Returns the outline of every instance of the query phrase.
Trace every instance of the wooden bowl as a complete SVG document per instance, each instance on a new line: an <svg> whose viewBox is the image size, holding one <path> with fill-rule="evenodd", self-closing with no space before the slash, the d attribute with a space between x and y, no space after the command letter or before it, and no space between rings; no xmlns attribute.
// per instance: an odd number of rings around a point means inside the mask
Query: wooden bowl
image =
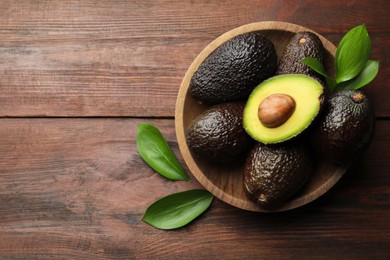
<svg viewBox="0 0 390 260"><path fill-rule="evenodd" d="M313 31L307 28L293 24L282 22L271 22L261 22L249 24L239 27L227 32L216 39L203 49L193 62L186 73L182 82L177 98L175 116L175 125L177 138L180 150L185 161L189 169L198 181L210 192L223 201L234 206L245 210L261 212L269 211L262 208L251 201L244 192L243 177L243 165L235 167L227 166L226 167L206 162L192 155L186 143L186 132L192 120L208 107L201 104L190 96L188 90L191 78L202 62L218 47L226 41L238 35L255 31L259 31L273 42L277 51L278 57L283 53L288 42L295 33L302 31ZM308 203L319 197L329 190L341 177L346 171L348 167L334 165L324 162L319 162L306 185L295 195L279 207L271 211L284 211L299 207ZM334 56L337 48L330 42L322 36L317 34L321 40L326 50L326 59L325 66L328 72L334 73Z"/></svg>

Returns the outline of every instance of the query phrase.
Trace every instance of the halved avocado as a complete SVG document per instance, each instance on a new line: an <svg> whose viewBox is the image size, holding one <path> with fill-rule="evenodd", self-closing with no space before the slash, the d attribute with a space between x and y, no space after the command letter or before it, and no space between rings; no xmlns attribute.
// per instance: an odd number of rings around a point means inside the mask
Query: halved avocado
<svg viewBox="0 0 390 260"><path fill-rule="evenodd" d="M310 125L319 112L323 102L323 87L318 81L308 76L301 74L289 74L283 75L275 76L264 81L253 90L245 106L243 118L243 125L248 134L254 139L265 144L278 143L291 139L299 134Z"/></svg>

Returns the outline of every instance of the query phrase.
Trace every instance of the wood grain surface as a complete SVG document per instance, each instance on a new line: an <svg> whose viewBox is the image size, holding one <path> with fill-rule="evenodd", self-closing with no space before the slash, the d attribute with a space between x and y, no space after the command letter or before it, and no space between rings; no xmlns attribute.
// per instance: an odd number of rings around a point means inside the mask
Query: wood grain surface
<svg viewBox="0 0 390 260"><path fill-rule="evenodd" d="M389 30L388 1L321 1L223 1L113 1L76 0L70 1L54 0L50 1L0 1L0 37L0 116L169 116L173 116L176 96L182 78L194 58L207 44L225 32L244 24L260 21L275 20L295 23L315 30L337 45L346 31L359 24L366 23L373 40L373 58L381 60L382 65L388 64L389 50ZM384 94L390 72L388 66L383 66L375 82L375 86L367 90L376 107L377 116L390 116L390 107Z"/></svg>
<svg viewBox="0 0 390 260"><path fill-rule="evenodd" d="M158 126L182 162L175 139L173 120L167 119L157 119L151 120L133 119L3 119L0 131L1 140L0 183L0 256L20 258L28 257L99 258L142 258L153 257L224 258L244 256L249 257L264 256L273 257L301 255L337 257L384 256L389 254L389 187L390 175L382 169L389 169L390 122L379 121L373 142L363 159L356 164L328 194L316 201L302 208L279 214L253 213L234 208L216 199L208 211L190 225L176 231L159 231L145 224L141 219L147 207L158 198L175 192L201 187L187 170L194 183L168 181L155 173L144 163L137 153L135 143L136 125L141 122L149 122Z"/></svg>
<svg viewBox="0 0 390 260"><path fill-rule="evenodd" d="M389 58L389 19L390 2L385 0L341 1L240 1L195 1L89 0L17 1L5 0L0 3L0 259L282 259L390 259L390 145ZM147 207L160 197L176 192L202 187L185 167L193 182L175 182L164 179L147 166L138 155L135 142L137 124L147 122L159 127L183 165L184 161L179 151L175 132L174 115L176 98L183 76L194 59L205 46L223 33L243 24L269 20L290 22L313 29L337 45L347 30L362 23L366 24L372 40L372 58L381 61L380 74L366 91L375 108L377 119L374 139L368 150L327 194L304 207L281 213L257 213L241 210L216 199L205 213L188 226L174 231L162 231L145 224L141 219Z"/></svg>

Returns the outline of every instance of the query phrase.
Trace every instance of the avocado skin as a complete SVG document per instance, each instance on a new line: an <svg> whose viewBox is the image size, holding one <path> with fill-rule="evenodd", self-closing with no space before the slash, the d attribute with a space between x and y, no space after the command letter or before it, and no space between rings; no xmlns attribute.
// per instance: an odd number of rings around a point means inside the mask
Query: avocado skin
<svg viewBox="0 0 390 260"><path fill-rule="evenodd" d="M288 143L273 145L266 145L261 143L257 143L250 152L247 158L244 171L244 182L245 190L251 199L259 205L265 208L273 208L278 206L299 190L309 177L312 170L312 165L308 151L304 146L292 142ZM259 199L261 194L265 194L266 200Z"/></svg>
<svg viewBox="0 0 390 260"><path fill-rule="evenodd" d="M288 44L285 51L280 59L280 61L277 68L276 75L285 74L304 74L314 78L324 85L324 81L322 76L317 73L302 62L303 59L307 57L311 57L316 59L324 65L325 54L325 50L321 41L318 36L311 32L300 32L295 34ZM303 38L307 40L302 45L299 41Z"/></svg>
<svg viewBox="0 0 390 260"><path fill-rule="evenodd" d="M252 147L254 141L246 132L243 127L243 115L244 103L238 102L217 104L206 110L193 121L186 134L186 139L188 147L194 154L208 161L220 163L227 162L232 162L236 161L245 155L248 150Z"/></svg>
<svg viewBox="0 0 390 260"><path fill-rule="evenodd" d="M254 87L258 85L261 81L274 75L277 65L277 56L275 48L273 44L269 39L258 33L246 33L235 37L229 40L216 49L199 67L192 77L189 88L190 95L194 98L207 104L215 104L225 102L242 100L248 97Z"/></svg>
<svg viewBox="0 0 390 260"><path fill-rule="evenodd" d="M367 98L362 91L352 90L342 90L332 95L327 101L323 114L313 128L312 133L311 144L313 148L321 158L337 164L345 164L351 162L362 153L366 149L371 141L374 132L375 124L375 118L373 110ZM363 95L361 102L354 102L352 97L357 94Z"/></svg>

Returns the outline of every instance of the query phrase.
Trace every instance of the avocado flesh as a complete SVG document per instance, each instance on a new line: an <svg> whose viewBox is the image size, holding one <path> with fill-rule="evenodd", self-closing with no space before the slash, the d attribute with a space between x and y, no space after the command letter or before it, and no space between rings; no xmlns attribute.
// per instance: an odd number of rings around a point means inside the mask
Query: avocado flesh
<svg viewBox="0 0 390 260"><path fill-rule="evenodd" d="M311 174L312 166L307 150L298 144L286 143L274 145L266 145L258 142L251 150L246 161L244 172L244 186L245 190L251 199L256 203L266 208L276 207L281 203L285 201L298 191L307 180Z"/></svg>
<svg viewBox="0 0 390 260"><path fill-rule="evenodd" d="M373 110L367 98L363 92L355 90L342 90L330 96L325 105L324 112L312 129L313 134L311 143L313 148L318 154L322 158L337 164L344 164L349 163L362 153L368 146L373 136L375 120Z"/></svg>
<svg viewBox="0 0 390 260"><path fill-rule="evenodd" d="M287 46L285 51L281 57L276 71L276 75L287 74L304 74L313 78L324 84L322 76L317 73L301 61L305 58L309 57L317 59L321 64L324 64L325 56L325 50L321 41L318 36L311 32L299 32L292 37Z"/></svg>
<svg viewBox="0 0 390 260"><path fill-rule="evenodd" d="M274 75L277 65L277 57L276 50L273 44L269 39L258 33L253 32L236 36L224 43L208 56L195 72L191 79L189 87L189 92L192 97L197 100L210 105L220 103L246 99L255 86L265 79Z"/></svg>
<svg viewBox="0 0 390 260"><path fill-rule="evenodd" d="M309 77L302 74L291 74L275 76L264 81L253 90L245 106L243 120L244 127L248 134L254 139L260 142L267 144L283 142L296 136L309 126L320 110L322 103L323 88L319 82ZM294 111L288 119L281 125L273 128L264 126L259 119L258 114L258 109L261 102L266 98L275 93L281 93L291 96L295 101L295 107Z"/></svg>
<svg viewBox="0 0 390 260"><path fill-rule="evenodd" d="M197 156L211 162L215 162L219 163L226 162L233 162L238 160L250 149L253 144L253 141L243 128L242 119L244 103L238 102L229 102L227 103L217 104L206 110L193 121L186 134L186 138L189 149Z"/></svg>

